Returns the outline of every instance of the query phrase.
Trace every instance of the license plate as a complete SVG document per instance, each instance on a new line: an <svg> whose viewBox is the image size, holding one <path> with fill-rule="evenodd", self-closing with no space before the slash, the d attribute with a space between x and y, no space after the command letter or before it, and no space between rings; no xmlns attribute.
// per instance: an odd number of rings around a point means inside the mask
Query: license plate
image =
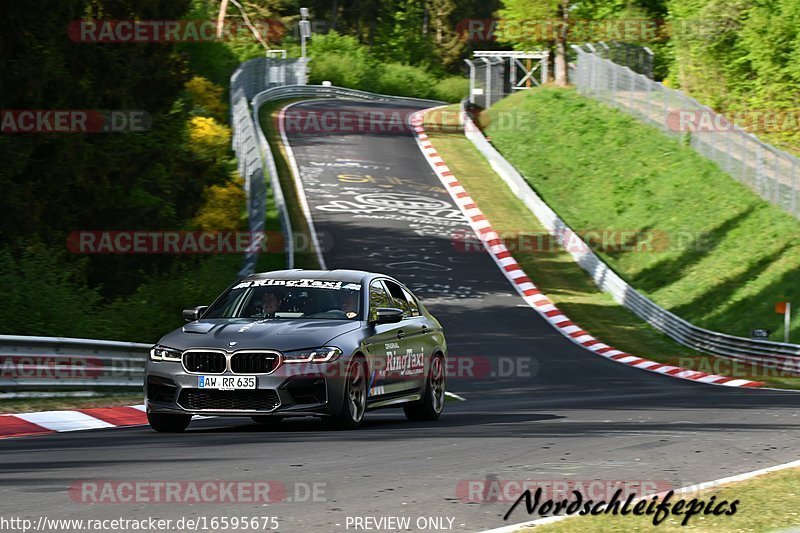
<svg viewBox="0 0 800 533"><path fill-rule="evenodd" d="M256 389L256 376L198 376L198 387L208 389L234 390L245 389Z"/></svg>

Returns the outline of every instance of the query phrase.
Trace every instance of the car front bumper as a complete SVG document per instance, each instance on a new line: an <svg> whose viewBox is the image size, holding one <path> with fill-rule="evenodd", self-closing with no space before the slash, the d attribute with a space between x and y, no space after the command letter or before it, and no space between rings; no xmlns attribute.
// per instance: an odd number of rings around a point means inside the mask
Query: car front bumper
<svg viewBox="0 0 800 533"><path fill-rule="evenodd" d="M256 388L243 390L225 390L205 389L198 386L200 373L188 373L180 362L148 361L145 371L145 404L148 412L198 415L235 416L277 415L286 416L323 416L332 414L331 405L342 405L343 380L338 378L339 361L323 364L282 364L273 373L256 375ZM218 376L242 376L227 372Z"/></svg>

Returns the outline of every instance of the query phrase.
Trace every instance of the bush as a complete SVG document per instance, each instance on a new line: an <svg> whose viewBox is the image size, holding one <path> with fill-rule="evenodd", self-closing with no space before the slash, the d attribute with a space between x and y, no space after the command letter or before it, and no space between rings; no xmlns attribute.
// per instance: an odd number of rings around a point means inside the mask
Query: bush
<svg viewBox="0 0 800 533"><path fill-rule="evenodd" d="M330 81L334 86L346 87L364 90L365 86L368 81L369 67L355 58L349 56L332 53L326 53L316 57L310 64L310 73L309 80L311 84L320 84L324 81Z"/></svg>
<svg viewBox="0 0 800 533"><path fill-rule="evenodd" d="M202 305L209 305L236 277L236 272L241 265L242 256L233 254L204 257L196 257L184 264L175 265L171 271L153 277L139 287L134 294L116 300L104 309L106 328L101 338L153 343L169 331L183 324L181 313L182 309Z"/></svg>
<svg viewBox="0 0 800 533"><path fill-rule="evenodd" d="M434 94L436 99L448 102L458 102L467 97L469 93L469 79L456 76L452 76L443 79L438 82L434 90Z"/></svg>
<svg viewBox="0 0 800 533"><path fill-rule="evenodd" d="M468 79L455 76L439 79L423 67L407 65L399 62L379 63L369 55L367 46L360 43L355 37L338 35L335 31L328 34L314 37L309 48L309 57L311 58L309 82L313 84L319 84L324 81L330 81L333 85L397 96L438 99L450 102L459 101L467 95L469 84Z"/></svg>
<svg viewBox="0 0 800 533"><path fill-rule="evenodd" d="M420 68L398 63L389 63L381 66L377 78L374 82L374 91L379 93L400 96L423 98L432 98L437 81L433 75Z"/></svg>
<svg viewBox="0 0 800 533"><path fill-rule="evenodd" d="M87 287L84 278L83 263L67 256L63 248L45 246L37 244L20 251L13 252L8 249L0 249L0 285L7 288L0 311L0 334L27 335L80 336L95 337L95 322L100 295L96 290Z"/></svg>
<svg viewBox="0 0 800 533"><path fill-rule="evenodd" d="M432 74L423 68L396 63L382 65L379 75L374 81L371 90L384 94L442 100L448 102L458 102L467 96L469 92L469 80L458 76L454 76L438 79Z"/></svg>
<svg viewBox="0 0 800 533"><path fill-rule="evenodd" d="M220 162L227 157L231 141L231 132L230 128L209 117L195 116L190 119L189 124L189 133L190 147L193 153L198 156L201 160L209 162Z"/></svg>
<svg viewBox="0 0 800 533"><path fill-rule="evenodd" d="M235 231L243 228L246 218L245 193L243 187L243 180L239 178L222 185L212 185L203 192L203 204L198 213L191 222L195 228L205 231ZM240 217L235 217L235 213L241 213Z"/></svg>
<svg viewBox="0 0 800 533"><path fill-rule="evenodd" d="M333 31L325 35L315 36L309 47L310 67L310 83L318 84L324 81L330 81L333 85L354 88L363 90L373 69L373 62L368 55L366 47L355 38L350 36L343 36Z"/></svg>
<svg viewBox="0 0 800 533"><path fill-rule="evenodd" d="M189 94L192 107L192 115L199 115L210 116L218 120L223 121L227 120L227 106L223 98L224 90L221 86L215 84L200 76L195 76L184 85Z"/></svg>

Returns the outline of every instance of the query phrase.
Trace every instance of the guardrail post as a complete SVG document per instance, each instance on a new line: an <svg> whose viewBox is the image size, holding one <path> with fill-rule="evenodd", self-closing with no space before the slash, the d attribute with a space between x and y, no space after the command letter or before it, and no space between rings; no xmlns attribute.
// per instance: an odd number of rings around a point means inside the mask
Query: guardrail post
<svg viewBox="0 0 800 533"><path fill-rule="evenodd" d="M464 59L468 66L469 70L469 77L470 91L468 99L471 104L475 104L475 97L474 93L475 87L475 66L473 62L469 59Z"/></svg>
<svg viewBox="0 0 800 533"><path fill-rule="evenodd" d="M491 98L491 88L492 86L491 81L492 67L490 59L486 57L480 57L484 62L486 66L485 76L484 77L485 85L484 89L485 95L484 93L485 99L484 97L485 108L488 109L492 105Z"/></svg>

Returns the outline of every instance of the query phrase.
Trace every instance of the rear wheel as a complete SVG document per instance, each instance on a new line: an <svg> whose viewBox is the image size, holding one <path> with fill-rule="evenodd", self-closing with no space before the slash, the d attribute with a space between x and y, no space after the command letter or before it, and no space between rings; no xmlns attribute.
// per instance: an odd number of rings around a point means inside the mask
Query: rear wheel
<svg viewBox="0 0 800 533"><path fill-rule="evenodd" d="M349 364L347 372L342 405L340 411L322 419L327 426L337 429L354 429L360 426L366 410L367 389L365 364L362 359L356 358Z"/></svg>
<svg viewBox="0 0 800 533"><path fill-rule="evenodd" d="M177 433L183 432L188 426L193 416L190 415L153 413L148 412L147 415L148 421L151 428L158 432Z"/></svg>
<svg viewBox="0 0 800 533"><path fill-rule="evenodd" d="M404 405L404 411L407 418L413 421L430 421L438 419L443 409L445 401L446 379L444 367L444 359L442 355L436 354L431 361L427 380L425 393L420 401L407 404Z"/></svg>

